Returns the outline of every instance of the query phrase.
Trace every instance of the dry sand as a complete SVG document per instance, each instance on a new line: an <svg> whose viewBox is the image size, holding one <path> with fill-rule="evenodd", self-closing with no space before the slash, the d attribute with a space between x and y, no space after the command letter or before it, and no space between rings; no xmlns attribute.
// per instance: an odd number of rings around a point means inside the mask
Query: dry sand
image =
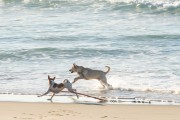
<svg viewBox="0 0 180 120"><path fill-rule="evenodd" d="M11 102L0 102L0 119L3 120L180 120L180 106L160 105L162 106L146 105L104 105L82 104L71 104L49 103L33 103Z"/></svg>

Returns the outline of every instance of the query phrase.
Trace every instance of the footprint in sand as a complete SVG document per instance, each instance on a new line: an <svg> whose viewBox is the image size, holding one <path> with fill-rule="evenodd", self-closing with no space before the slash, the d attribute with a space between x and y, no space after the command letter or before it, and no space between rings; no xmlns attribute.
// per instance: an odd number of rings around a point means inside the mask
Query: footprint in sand
<svg viewBox="0 0 180 120"><path fill-rule="evenodd" d="M34 119L32 118L21 118L24 119Z"/></svg>
<svg viewBox="0 0 180 120"><path fill-rule="evenodd" d="M115 118L119 118L117 117L112 117Z"/></svg>
<svg viewBox="0 0 180 120"><path fill-rule="evenodd" d="M100 117L103 118L107 118L109 116L102 116L104 117Z"/></svg>

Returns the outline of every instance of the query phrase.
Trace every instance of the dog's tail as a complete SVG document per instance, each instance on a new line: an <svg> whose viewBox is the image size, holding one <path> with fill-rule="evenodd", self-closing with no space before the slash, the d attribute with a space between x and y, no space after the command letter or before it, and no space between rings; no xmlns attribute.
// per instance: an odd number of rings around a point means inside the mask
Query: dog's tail
<svg viewBox="0 0 180 120"><path fill-rule="evenodd" d="M108 68L109 69L105 72L106 74L110 71L110 67L108 66L104 66Z"/></svg>

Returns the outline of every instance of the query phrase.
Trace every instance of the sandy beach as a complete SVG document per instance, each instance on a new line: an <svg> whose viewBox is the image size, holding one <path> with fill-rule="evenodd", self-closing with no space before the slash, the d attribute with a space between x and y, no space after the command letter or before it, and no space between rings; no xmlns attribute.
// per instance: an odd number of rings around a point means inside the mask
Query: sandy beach
<svg viewBox="0 0 180 120"><path fill-rule="evenodd" d="M151 105L117 105L87 104L72 104L50 103L33 103L13 102L0 102L0 115L2 120L41 120L72 120L179 120L180 118L180 106L161 105L161 106L155 105L157 106Z"/></svg>
<svg viewBox="0 0 180 120"><path fill-rule="evenodd" d="M0 120L180 120L180 0L0 0L0 85ZM52 95L48 92L54 92L53 102L49 101ZM48 76L55 78L50 80ZM79 94L79 98L73 93Z"/></svg>

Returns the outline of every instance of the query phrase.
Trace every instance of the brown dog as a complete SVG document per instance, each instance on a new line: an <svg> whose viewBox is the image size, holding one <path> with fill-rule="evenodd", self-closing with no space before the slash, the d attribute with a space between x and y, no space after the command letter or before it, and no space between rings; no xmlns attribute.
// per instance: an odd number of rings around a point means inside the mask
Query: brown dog
<svg viewBox="0 0 180 120"><path fill-rule="evenodd" d="M68 71L72 72L70 73L77 72L79 76L73 79L75 80L71 83L75 83L77 80L82 79L88 80L95 79L99 80L102 85L105 89L106 86L108 89L112 89L112 87L109 83L108 85L106 75L110 70L110 67L108 66L104 66L108 68L109 69L105 72L100 70L93 70L89 68L86 68L82 66L79 66L75 64L73 64L72 68Z"/></svg>

